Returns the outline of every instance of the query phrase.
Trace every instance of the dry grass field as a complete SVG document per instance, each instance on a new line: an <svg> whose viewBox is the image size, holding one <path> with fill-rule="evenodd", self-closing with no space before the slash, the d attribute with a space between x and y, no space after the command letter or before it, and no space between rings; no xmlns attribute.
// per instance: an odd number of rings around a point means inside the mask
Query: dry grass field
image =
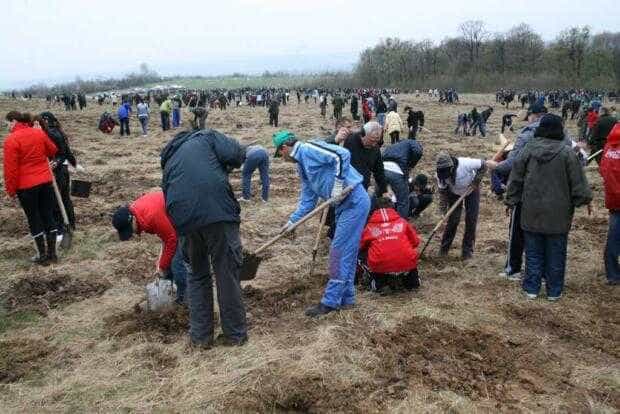
<svg viewBox="0 0 620 414"><path fill-rule="evenodd" d="M360 290L356 309L311 320L303 316L303 308L319 300L325 281L327 242L322 243L314 277L307 275L317 219L298 230L295 238L283 241L270 249L271 257L262 263L256 280L242 283L250 325L250 342L244 347L191 352L187 347L187 312L181 308L155 314L141 310L145 284L151 280L160 246L157 239L148 235L120 244L108 218L113 209L160 185L159 151L176 131L162 132L154 110L147 139L138 135L138 121L131 119L131 139L101 134L95 127L104 108L90 102L86 111L66 112L60 107L52 108L67 130L76 156L87 172L79 176L94 182L90 199L74 199L78 222L72 250L63 254L59 263L43 269L29 264L34 250L22 211L2 196L0 216L0 412L75 411L255 412L274 411L332 412L617 412L620 408L620 290L606 286L602 259L607 225L601 181L594 165L586 171L595 195L593 216L588 217L585 209L577 210L569 240L567 283L564 297L557 303L524 300L519 284L499 278L507 244L507 221L502 204L490 193L488 176L483 183L480 218L474 259L463 263L459 258L462 223L450 258L438 259L436 240L419 266L423 283L420 291L385 297ZM415 172L432 173L436 154L442 148L463 156L491 157L503 110L490 95L462 95L460 105L443 105L424 97L398 96L400 111L408 104L426 111L428 131L419 137L425 153ZM275 234L295 207L299 187L294 166L276 159L272 164L272 194L268 205L256 201L242 206L241 234L245 247L251 250ZM241 107L210 113L208 125L244 142L257 139L268 148L274 128L268 126L266 109ZM327 136L334 122L320 117L318 105L299 105L292 101L280 110L280 124L304 139ZM457 112L485 104L493 104L489 138L455 138L452 133ZM45 101L0 101L2 116L11 109L40 112L46 108ZM434 204L414 225L425 239L440 216ZM240 191L240 173L230 174L234 189ZM189 127L189 113L183 112L183 127Z"/></svg>

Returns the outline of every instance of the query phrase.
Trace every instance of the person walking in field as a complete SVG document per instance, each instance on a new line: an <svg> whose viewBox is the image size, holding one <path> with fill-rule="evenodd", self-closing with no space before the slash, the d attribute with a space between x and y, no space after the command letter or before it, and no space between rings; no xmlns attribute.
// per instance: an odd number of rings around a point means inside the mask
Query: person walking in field
<svg viewBox="0 0 620 414"><path fill-rule="evenodd" d="M149 111L149 107L147 103L146 103L140 98L137 105L137 116L141 126L142 130L142 135L147 137L148 129Z"/></svg>
<svg viewBox="0 0 620 414"><path fill-rule="evenodd" d="M120 127L120 135L121 137L125 135L130 136L129 117L132 111L130 102L123 102L123 104L119 106L117 113L119 119Z"/></svg>
<svg viewBox="0 0 620 414"><path fill-rule="evenodd" d="M402 119L401 118L397 111L397 107L395 102L391 102L389 110L385 118L384 127L384 141L386 141L389 137L391 144L395 144L399 142L403 127Z"/></svg>
<svg viewBox="0 0 620 414"><path fill-rule="evenodd" d="M172 111L172 104L171 99L167 98L161 103L160 108L160 112L162 131L166 131L170 129L170 115Z"/></svg>

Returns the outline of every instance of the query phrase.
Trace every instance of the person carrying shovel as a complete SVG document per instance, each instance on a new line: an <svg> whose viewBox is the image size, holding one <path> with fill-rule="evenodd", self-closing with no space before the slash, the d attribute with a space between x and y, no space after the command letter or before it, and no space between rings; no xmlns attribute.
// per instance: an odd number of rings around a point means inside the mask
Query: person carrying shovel
<svg viewBox="0 0 620 414"><path fill-rule="evenodd" d="M282 228L282 232L286 231L315 207L319 198L326 200L341 196L344 191L348 191L344 197L337 198L335 202L336 214L336 230L330 247L329 260L329 280L320 303L307 309L305 313L310 317L317 317L336 310L352 308L355 304L355 294L354 279L361 236L369 213L370 201L367 193L363 186L363 178L350 164L350 153L344 148L316 140L305 142L298 141L293 133L286 131L280 131L273 135L273 143L276 149L274 157L282 156L286 162L296 163L301 183L301 194L297 209Z"/></svg>
<svg viewBox="0 0 620 414"><path fill-rule="evenodd" d="M440 201L440 210L444 213L454 204L461 201L461 197L465 196L463 202L465 206L465 229L462 247L462 257L465 261L473 256L479 211L480 197L479 185L483 176L487 169L494 169L497 165L497 161L459 157L453 157L445 151L441 151L438 155L436 165L436 170ZM463 205L459 205L449 217L442 236L440 251L440 256L447 256L457 231Z"/></svg>

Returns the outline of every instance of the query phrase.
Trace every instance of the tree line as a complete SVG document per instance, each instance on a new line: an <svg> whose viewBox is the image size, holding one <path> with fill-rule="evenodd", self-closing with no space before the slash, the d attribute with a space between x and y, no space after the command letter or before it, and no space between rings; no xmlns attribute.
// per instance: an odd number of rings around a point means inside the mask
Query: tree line
<svg viewBox="0 0 620 414"><path fill-rule="evenodd" d="M415 41L388 38L363 51L353 73L357 83L361 85L413 89L454 87L462 91L493 91L499 88L590 88L617 89L620 84L620 33L605 32L593 35L589 27L572 27L562 31L553 41L547 42L527 24L520 24L502 33L488 33L484 22L478 20L463 22L459 27L459 36L436 43L429 40Z"/></svg>

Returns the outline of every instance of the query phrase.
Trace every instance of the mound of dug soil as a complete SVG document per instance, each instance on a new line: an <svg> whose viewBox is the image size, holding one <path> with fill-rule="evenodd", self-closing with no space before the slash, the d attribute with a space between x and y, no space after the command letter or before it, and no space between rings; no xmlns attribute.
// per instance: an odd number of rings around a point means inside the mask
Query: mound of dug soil
<svg viewBox="0 0 620 414"><path fill-rule="evenodd" d="M114 337L125 337L136 334L143 334L150 341L157 341L165 343L174 343L182 336L186 334L189 326L189 310L185 307L179 306L175 306L156 311L145 311L139 305L135 305L133 309L104 318L105 328L104 330L106 335Z"/></svg>
<svg viewBox="0 0 620 414"><path fill-rule="evenodd" d="M0 383L10 383L15 382L24 377L40 370L45 363L46 359L53 349L49 344L42 340L37 340L25 338L10 340L0 342Z"/></svg>
<svg viewBox="0 0 620 414"><path fill-rule="evenodd" d="M50 278L28 276L19 280L11 285L7 292L0 297L0 299L9 312L20 311L34 311L42 315L46 315L49 309L83 300L91 297L100 296L111 286L108 282L88 281L77 279L73 279L66 275L57 275Z"/></svg>
<svg viewBox="0 0 620 414"><path fill-rule="evenodd" d="M304 280L293 280L287 284L276 289L269 289L265 290L253 287L252 285L245 286L242 291L247 310L253 315L254 319L264 320L276 317L285 312L300 309L311 301L312 295L317 293L312 290L312 281Z"/></svg>

